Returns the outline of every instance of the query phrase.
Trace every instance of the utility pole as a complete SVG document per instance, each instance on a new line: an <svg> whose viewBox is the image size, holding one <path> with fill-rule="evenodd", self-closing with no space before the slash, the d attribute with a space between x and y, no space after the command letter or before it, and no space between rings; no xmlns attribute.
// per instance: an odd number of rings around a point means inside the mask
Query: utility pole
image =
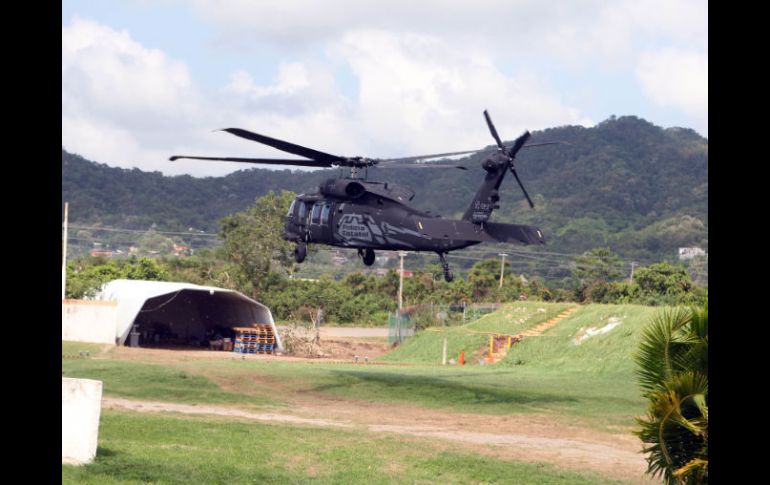
<svg viewBox="0 0 770 485"><path fill-rule="evenodd" d="M404 251L397 251L400 258L399 273L399 282L398 299L397 336L399 344L401 343L401 325L402 305L403 301L402 297L403 291L403 284L404 262L404 258L408 253Z"/></svg>
<svg viewBox="0 0 770 485"><path fill-rule="evenodd" d="M499 253L499 256L501 256L501 269L499 283L499 288L502 288L503 282L504 271L505 257L508 255L504 253Z"/></svg>
<svg viewBox="0 0 770 485"><path fill-rule="evenodd" d="M64 220L63 243L63 251L62 274L62 300L64 300L66 296L66 271L67 253L68 215L68 202L65 202L64 209Z"/></svg>
<svg viewBox="0 0 770 485"><path fill-rule="evenodd" d="M636 264L635 262L631 262L631 267L630 280L630 284L633 284L633 279L634 269Z"/></svg>

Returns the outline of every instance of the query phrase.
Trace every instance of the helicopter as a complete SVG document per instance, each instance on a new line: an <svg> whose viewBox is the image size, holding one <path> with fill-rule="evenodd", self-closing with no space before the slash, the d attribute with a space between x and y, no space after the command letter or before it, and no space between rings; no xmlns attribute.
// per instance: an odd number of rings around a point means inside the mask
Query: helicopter
<svg viewBox="0 0 770 485"><path fill-rule="evenodd" d="M365 266L371 266L375 261L375 250L402 250L434 252L439 256L446 282L451 282L454 277L445 256L451 252L482 243L545 244L541 230L534 226L489 222L493 210L499 208L499 189L507 173L513 174L531 208L534 204L517 174L513 161L521 148L561 143L549 142L525 145L531 135L528 130L508 146L502 142L486 109L484 114L489 130L497 145L484 149L385 159L338 156L238 128L219 130L305 158L289 159L210 157L175 155L168 160L186 159L316 167L350 167L350 175L343 178L330 178L321 183L316 192L298 195L292 203L285 218L283 239L295 243L294 258L298 264L306 259L308 243L356 249ZM371 181L361 177L360 170L371 168L453 168L463 170L468 168L458 165L417 163L427 159L489 152L480 164L487 173L461 220L449 219L416 209L407 203L416 195L410 188L387 182Z"/></svg>

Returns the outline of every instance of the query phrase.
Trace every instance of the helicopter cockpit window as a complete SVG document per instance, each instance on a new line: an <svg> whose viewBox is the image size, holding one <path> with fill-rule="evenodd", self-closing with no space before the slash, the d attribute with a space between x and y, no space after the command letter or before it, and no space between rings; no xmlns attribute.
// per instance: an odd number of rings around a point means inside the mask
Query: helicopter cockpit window
<svg viewBox="0 0 770 485"><path fill-rule="evenodd" d="M304 220L307 212L307 208L305 203L304 202L300 202L297 215L299 221L304 223Z"/></svg>
<svg viewBox="0 0 770 485"><path fill-rule="evenodd" d="M286 215L288 216L292 216L296 205L296 200L293 200L291 204Z"/></svg>
<svg viewBox="0 0 770 485"><path fill-rule="evenodd" d="M321 214L321 223L325 225L329 223L329 217L331 206L330 204L325 204L323 207Z"/></svg>
<svg viewBox="0 0 770 485"><path fill-rule="evenodd" d="M311 215L311 223L317 224L321 222L320 221L321 203L316 203L313 207Z"/></svg>

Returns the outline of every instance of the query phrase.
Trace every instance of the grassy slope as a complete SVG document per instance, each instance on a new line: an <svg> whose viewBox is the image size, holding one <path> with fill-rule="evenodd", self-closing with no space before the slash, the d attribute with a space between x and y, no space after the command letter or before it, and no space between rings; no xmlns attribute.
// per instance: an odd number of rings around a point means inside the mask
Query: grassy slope
<svg viewBox="0 0 770 485"><path fill-rule="evenodd" d="M465 352L465 357L468 362L481 357L478 352L488 340L488 333L514 334L519 333L549 319L573 305L567 304L552 304L537 302L517 302L504 305L497 311L483 316L474 322L458 327L435 327L419 333L408 340L396 350L377 360L383 361L440 364L442 359L443 340L447 337L447 358L457 360L461 352Z"/></svg>
<svg viewBox="0 0 770 485"><path fill-rule="evenodd" d="M566 472L547 465L523 463L486 457L451 449L447 445L418 439L331 429L322 429L228 421L199 417L180 417L164 414L143 414L107 411L102 414L100 429L100 444L95 463L80 467L62 466L62 484L219 483L360 483L383 484L410 483L431 484L460 483L505 483L549 485L608 484L620 483L595 475Z"/></svg>
<svg viewBox="0 0 770 485"><path fill-rule="evenodd" d="M601 375L607 373L616 373L632 374L634 369L633 354L637 349L642 328L649 322L660 309L636 305L586 305L540 336L528 338L513 347L503 364L510 365L517 363L535 367L544 370L553 370L586 373L594 375ZM575 338L585 333L585 329L605 327L612 320L621 322L607 333L590 336L577 345Z"/></svg>
<svg viewBox="0 0 770 485"><path fill-rule="evenodd" d="M488 314L465 326L470 330L508 334L516 334L554 317L565 310L576 305L569 303L518 302L504 305L493 313Z"/></svg>

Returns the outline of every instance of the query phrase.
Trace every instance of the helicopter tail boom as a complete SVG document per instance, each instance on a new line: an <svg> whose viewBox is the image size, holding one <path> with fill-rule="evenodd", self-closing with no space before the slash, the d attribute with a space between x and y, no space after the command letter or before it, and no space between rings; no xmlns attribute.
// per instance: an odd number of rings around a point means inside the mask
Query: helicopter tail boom
<svg viewBox="0 0 770 485"><path fill-rule="evenodd" d="M486 233L498 242L507 243L512 243L528 245L533 244L546 244L542 233L537 227L524 225L497 223L488 223L484 225Z"/></svg>
<svg viewBox="0 0 770 485"><path fill-rule="evenodd" d="M538 228L533 226L499 223L486 223L481 226L466 220L453 220L437 218L420 220L417 225L421 233L432 238L443 240L448 239L458 241L501 243L528 245L545 243L542 233Z"/></svg>

